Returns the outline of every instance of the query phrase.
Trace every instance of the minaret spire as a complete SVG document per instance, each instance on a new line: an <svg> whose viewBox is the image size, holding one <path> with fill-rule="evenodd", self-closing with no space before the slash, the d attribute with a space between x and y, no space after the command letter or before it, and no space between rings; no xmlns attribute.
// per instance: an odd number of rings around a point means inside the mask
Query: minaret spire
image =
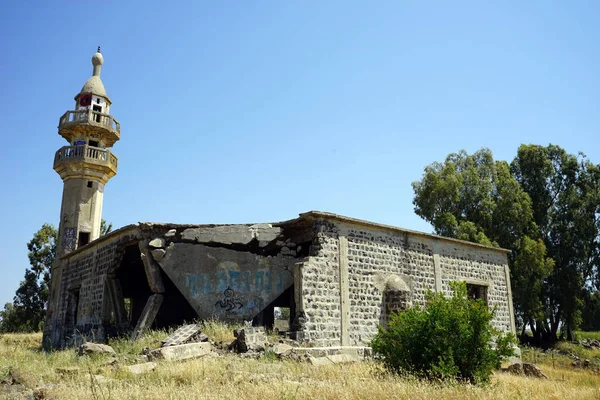
<svg viewBox="0 0 600 400"><path fill-rule="evenodd" d="M92 58L93 74L86 82L80 92L75 97L75 109L68 111L60 118L58 130L60 135L68 141L68 145L63 147L56 152L54 162L54 169L60 176L64 183L57 247L57 258L98 238L100 234L104 186L117 172L117 157L109 150L120 137L120 125L110 113L111 102L107 95L100 77L100 70L104 60L99 48Z"/></svg>
<svg viewBox="0 0 600 400"><path fill-rule="evenodd" d="M102 64L104 62L102 54L100 52L100 46L98 46L98 50L94 55L92 58L93 70L93 76L95 76L99 77Z"/></svg>

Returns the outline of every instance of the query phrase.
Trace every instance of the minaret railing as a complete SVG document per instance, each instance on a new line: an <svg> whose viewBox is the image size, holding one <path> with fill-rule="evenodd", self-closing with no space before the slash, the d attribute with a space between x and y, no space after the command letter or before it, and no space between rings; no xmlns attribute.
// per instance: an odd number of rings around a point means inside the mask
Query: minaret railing
<svg viewBox="0 0 600 400"><path fill-rule="evenodd" d="M109 150L92 146L84 145L80 145L76 146L64 146L55 153L54 165L56 165L64 162L79 161L90 162L96 164L100 164L109 166L116 170L118 162L117 157L113 154Z"/></svg>
<svg viewBox="0 0 600 400"><path fill-rule="evenodd" d="M59 125L59 129L66 125L71 124L87 123L92 125L103 126L109 129L120 133L120 123L115 119L111 115L91 110L69 110L60 118Z"/></svg>

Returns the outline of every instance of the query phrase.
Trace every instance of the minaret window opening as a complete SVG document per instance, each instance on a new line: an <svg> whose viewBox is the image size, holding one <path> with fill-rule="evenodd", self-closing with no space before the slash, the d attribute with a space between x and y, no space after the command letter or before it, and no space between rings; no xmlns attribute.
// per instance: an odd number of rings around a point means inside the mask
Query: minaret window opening
<svg viewBox="0 0 600 400"><path fill-rule="evenodd" d="M93 105L93 111L101 113L102 111L102 106L98 105ZM101 120L101 116L97 114L95 116L95 121L99 123Z"/></svg>
<svg viewBox="0 0 600 400"><path fill-rule="evenodd" d="M99 147L99 142L97 141L89 140L89 146L98 147Z"/></svg>
<svg viewBox="0 0 600 400"><path fill-rule="evenodd" d="M88 181L87 183L87 187L90 188L94 187L93 186L93 181Z"/></svg>

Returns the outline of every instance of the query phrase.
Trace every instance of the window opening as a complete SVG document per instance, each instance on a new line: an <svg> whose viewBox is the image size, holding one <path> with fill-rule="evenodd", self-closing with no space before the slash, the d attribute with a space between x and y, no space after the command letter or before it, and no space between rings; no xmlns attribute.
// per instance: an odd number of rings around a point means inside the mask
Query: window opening
<svg viewBox="0 0 600 400"><path fill-rule="evenodd" d="M89 143L89 145L94 147L98 147L99 143L100 142L96 141L90 140Z"/></svg>
<svg viewBox="0 0 600 400"><path fill-rule="evenodd" d="M79 232L78 243L78 247L80 247L85 245L89 243L90 239L90 233L88 232Z"/></svg>
<svg viewBox="0 0 600 400"><path fill-rule="evenodd" d="M467 283L467 285L466 283L467 289L468 297L474 300L479 299L483 300L483 301L487 306L487 286Z"/></svg>
<svg viewBox="0 0 600 400"><path fill-rule="evenodd" d="M274 331L279 332L286 332L290 330L291 312L290 307L274 307Z"/></svg>
<svg viewBox="0 0 600 400"><path fill-rule="evenodd" d="M92 181L88 181L87 183L87 187L90 188L94 187L93 186L93 182Z"/></svg>
<svg viewBox="0 0 600 400"><path fill-rule="evenodd" d="M98 105L93 105L93 111L101 113L102 111L102 107ZM96 122L100 122L101 118L101 116L97 114L96 113L95 117L94 117Z"/></svg>

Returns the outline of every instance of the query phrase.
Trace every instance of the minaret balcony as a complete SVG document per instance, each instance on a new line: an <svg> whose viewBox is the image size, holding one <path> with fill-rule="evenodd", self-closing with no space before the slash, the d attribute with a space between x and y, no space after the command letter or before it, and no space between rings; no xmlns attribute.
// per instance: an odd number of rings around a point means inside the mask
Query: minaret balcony
<svg viewBox="0 0 600 400"><path fill-rule="evenodd" d="M91 110L69 110L60 119L58 129L60 135L64 137L67 141L71 142L79 137L86 136L103 140L108 148L115 144L114 143L120 139L120 124L112 115Z"/></svg>
<svg viewBox="0 0 600 400"><path fill-rule="evenodd" d="M116 156L107 149L85 145L77 146L64 146L55 153L54 164L54 169L61 177L64 180L68 178L79 178L83 177L96 178L105 183L117 173L118 160Z"/></svg>

